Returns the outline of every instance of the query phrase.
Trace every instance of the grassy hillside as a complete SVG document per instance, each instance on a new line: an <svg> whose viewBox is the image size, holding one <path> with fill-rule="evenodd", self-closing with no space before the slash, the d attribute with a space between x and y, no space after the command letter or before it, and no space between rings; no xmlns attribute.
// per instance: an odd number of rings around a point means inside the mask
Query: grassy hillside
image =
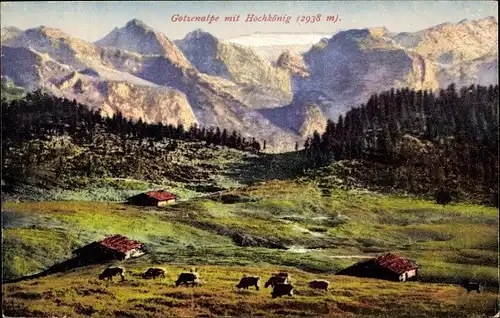
<svg viewBox="0 0 500 318"><path fill-rule="evenodd" d="M15 203L6 201L1 209L4 229L4 276L10 278L35 273L49 265L69 257L72 249L110 234L123 234L146 243L152 252L147 261L156 263L173 262L222 265L259 265L271 264L293 266L307 271L332 273L364 256L387 251L394 251L417 260L423 265L421 280L455 282L462 278L480 279L492 285L497 281L497 209L463 204L442 206L426 201L351 190L331 189L328 195L315 183L283 181L275 181L235 190L221 197L197 199L162 208L141 208L109 203L60 201ZM336 258L340 255L360 256L351 258Z"/></svg>
<svg viewBox="0 0 500 318"><path fill-rule="evenodd" d="M131 263L126 267L128 271L124 282L105 282L97 280L97 275L103 270L103 266L97 266L32 281L3 285L4 314L8 316L59 316L78 317L83 316L112 317L229 316L350 316L354 315L400 317L406 316L453 317L492 316L495 312L496 295L490 292L468 295L463 288L452 285L411 282L402 284L378 280L309 273L285 267L279 267L292 275L292 283L296 288L294 297L271 299L270 290L262 286L265 281L278 267L236 267L201 266L197 269L205 283L201 287L173 287L173 282L179 273L186 270L186 266L172 265L161 265L167 272L167 279L145 280L138 276L148 267ZM237 291L235 286L243 273L262 276L261 290ZM332 285L328 292L309 289L306 282L316 278L328 279Z"/></svg>
<svg viewBox="0 0 500 318"><path fill-rule="evenodd" d="M68 136L52 136L42 139L30 140L21 144L10 145L9 150L6 154L3 178L6 182L2 186L2 192L5 200L57 200L123 202L127 197L149 190L162 189L175 193L182 199L188 199L208 193L226 189L233 189L243 185L264 180L290 178L302 171L303 158L300 153L287 153L276 155L251 153L220 146L208 146L203 142L191 142L169 139L158 140L148 139L130 139L125 142L115 135L102 132L89 144L78 144Z"/></svg>

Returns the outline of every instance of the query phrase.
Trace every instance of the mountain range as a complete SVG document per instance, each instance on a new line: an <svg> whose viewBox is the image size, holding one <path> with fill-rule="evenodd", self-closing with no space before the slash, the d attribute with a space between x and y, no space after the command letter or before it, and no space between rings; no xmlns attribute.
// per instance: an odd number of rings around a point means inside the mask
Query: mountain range
<svg viewBox="0 0 500 318"><path fill-rule="evenodd" d="M22 31L14 27L2 28L2 43L1 76L17 85L29 89L43 88L56 95L74 99L109 115L120 111L125 116L150 122L191 125L213 126L240 131L243 135L267 141L268 150L277 151L292 150L296 142L302 143L314 130L323 131L327 118L335 119L350 108L365 102L371 94L392 88L406 87L437 90L453 83L460 85L480 84L485 85L498 83L498 21L491 16L481 20L442 24L417 32L390 33L386 28L357 29L340 31L333 35L311 34L293 36L276 34L256 34L224 41L202 30L195 30L180 40L171 41L162 33L135 19L112 31L94 43L83 41L58 30L42 26ZM271 58L263 56L262 47L278 53Z"/></svg>

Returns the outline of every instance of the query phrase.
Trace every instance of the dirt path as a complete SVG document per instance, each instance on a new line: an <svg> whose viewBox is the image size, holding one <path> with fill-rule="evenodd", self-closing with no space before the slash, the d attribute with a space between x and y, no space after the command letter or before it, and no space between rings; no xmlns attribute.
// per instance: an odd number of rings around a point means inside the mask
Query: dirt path
<svg viewBox="0 0 500 318"><path fill-rule="evenodd" d="M327 257L331 258L340 259L356 258L360 258L367 259L373 258L373 256L365 255L328 255Z"/></svg>

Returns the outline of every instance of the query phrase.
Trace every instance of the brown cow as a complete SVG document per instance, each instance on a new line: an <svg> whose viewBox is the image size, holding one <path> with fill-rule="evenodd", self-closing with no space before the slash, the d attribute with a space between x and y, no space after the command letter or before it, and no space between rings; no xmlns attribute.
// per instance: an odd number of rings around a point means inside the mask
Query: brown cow
<svg viewBox="0 0 500 318"><path fill-rule="evenodd" d="M176 284L176 287L180 285L184 284L187 286L192 285L190 286L200 285L201 281L200 281L197 273L193 272L184 272L180 274L175 284Z"/></svg>
<svg viewBox="0 0 500 318"><path fill-rule="evenodd" d="M107 279L112 281L112 277L119 275L121 276L121 281L124 281L124 275L125 269L122 267L108 267L110 268L106 268L99 276L99 278L100 280Z"/></svg>
<svg viewBox="0 0 500 318"><path fill-rule="evenodd" d="M145 279L150 279L150 278L154 279L158 277L166 278L165 272L163 269L159 268L150 268L141 276Z"/></svg>
<svg viewBox="0 0 500 318"><path fill-rule="evenodd" d="M245 289L249 289L250 286L255 286L255 287L258 292L259 288L259 284L260 278L259 276L246 276L244 275L236 287L239 288Z"/></svg>
<svg viewBox="0 0 500 318"><path fill-rule="evenodd" d="M480 283L477 282L463 281L461 285L466 289L468 293L475 290L478 293L480 293L481 287L482 287Z"/></svg>
<svg viewBox="0 0 500 318"><path fill-rule="evenodd" d="M290 284L276 284L273 288L272 294L272 298L280 297L284 295L293 296L293 291L294 287Z"/></svg>
<svg viewBox="0 0 500 318"><path fill-rule="evenodd" d="M288 278L283 276L271 276L267 282L265 284L265 288L269 287L270 285L273 289L276 284L284 284L288 283Z"/></svg>
<svg viewBox="0 0 500 318"><path fill-rule="evenodd" d="M269 278L269 279L265 284L265 288L269 287L270 285L273 289L276 284L285 284L288 282L286 277L277 276L273 276Z"/></svg>
<svg viewBox="0 0 500 318"><path fill-rule="evenodd" d="M321 289L327 291L329 286L329 282L326 280L314 280L310 282L309 283L309 287L315 289Z"/></svg>

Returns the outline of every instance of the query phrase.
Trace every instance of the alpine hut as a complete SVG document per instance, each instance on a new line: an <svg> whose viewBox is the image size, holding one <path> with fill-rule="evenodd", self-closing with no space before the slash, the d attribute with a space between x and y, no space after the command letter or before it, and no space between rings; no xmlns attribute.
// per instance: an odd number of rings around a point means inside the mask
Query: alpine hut
<svg viewBox="0 0 500 318"><path fill-rule="evenodd" d="M395 254L387 253L376 258L360 262L353 265L338 272L337 275L341 275L362 277L375 278L396 281L405 281L417 276L417 272L420 265L416 262Z"/></svg>
<svg viewBox="0 0 500 318"><path fill-rule="evenodd" d="M177 198L174 194L162 190L160 191L152 191L136 195L137 196L130 197L127 201L128 204L144 206L161 206L170 204L176 202Z"/></svg>
<svg viewBox="0 0 500 318"><path fill-rule="evenodd" d="M72 252L78 259L83 260L89 263L97 263L112 260L124 260L130 258L138 257L144 255L146 252L144 245L137 241L131 240L124 236L120 235L112 235L114 236L109 236L100 241L94 242Z"/></svg>

